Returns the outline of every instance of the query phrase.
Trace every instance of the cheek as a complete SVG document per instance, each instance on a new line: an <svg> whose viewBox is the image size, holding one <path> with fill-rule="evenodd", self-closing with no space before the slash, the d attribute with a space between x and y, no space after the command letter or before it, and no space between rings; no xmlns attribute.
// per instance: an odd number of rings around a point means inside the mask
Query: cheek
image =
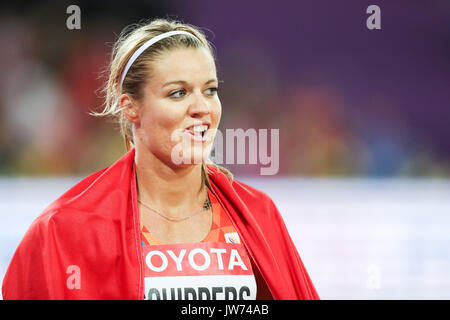
<svg viewBox="0 0 450 320"><path fill-rule="evenodd" d="M156 147L167 152L176 144L180 141L181 137L180 123L183 123L184 114L177 110L170 108L165 108L164 112L159 111L154 117L152 121L153 128L150 129L155 139L154 143L159 146Z"/></svg>
<svg viewBox="0 0 450 320"><path fill-rule="evenodd" d="M150 152L160 159L168 159L171 157L172 151L175 145L179 142L180 138L177 138L177 134L176 130L172 127L171 122L166 119L158 118L148 124L146 128L142 130L143 134L141 136L145 146L147 147ZM175 134L172 133L175 131Z"/></svg>
<svg viewBox="0 0 450 320"><path fill-rule="evenodd" d="M183 119L184 114L182 108L177 108L167 103L161 103L153 103L153 107L149 108L146 112L145 117L145 126L152 127L158 131L169 131L173 128L177 126Z"/></svg>
<svg viewBox="0 0 450 320"><path fill-rule="evenodd" d="M221 104L219 99L218 101L216 104L215 103L211 109L211 113L212 121L215 122L215 123L217 127L219 123L221 118L222 113L222 109Z"/></svg>

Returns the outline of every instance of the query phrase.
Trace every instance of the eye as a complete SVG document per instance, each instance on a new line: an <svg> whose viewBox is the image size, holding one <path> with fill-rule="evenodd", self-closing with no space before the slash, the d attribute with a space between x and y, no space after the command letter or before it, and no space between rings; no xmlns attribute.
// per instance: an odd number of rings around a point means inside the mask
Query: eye
<svg viewBox="0 0 450 320"><path fill-rule="evenodd" d="M171 98L181 98L186 94L186 90L185 89L181 89L170 93L169 96Z"/></svg>
<svg viewBox="0 0 450 320"><path fill-rule="evenodd" d="M207 93L207 94L212 96L216 94L218 91L218 87L210 87L206 89Z"/></svg>

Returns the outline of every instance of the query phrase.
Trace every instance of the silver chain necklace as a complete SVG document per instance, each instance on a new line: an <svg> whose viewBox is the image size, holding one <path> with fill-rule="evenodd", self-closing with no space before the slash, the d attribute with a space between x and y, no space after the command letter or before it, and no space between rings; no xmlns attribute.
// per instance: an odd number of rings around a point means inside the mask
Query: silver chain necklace
<svg viewBox="0 0 450 320"><path fill-rule="evenodd" d="M204 211L209 210L211 207L211 203L210 201L208 191L207 194L207 198L201 210L194 213L186 217L179 218L175 218L167 216L161 213L145 204L140 200L138 200L138 202L148 209L162 217L170 221L174 221L177 222L186 220L195 216L203 212Z"/></svg>

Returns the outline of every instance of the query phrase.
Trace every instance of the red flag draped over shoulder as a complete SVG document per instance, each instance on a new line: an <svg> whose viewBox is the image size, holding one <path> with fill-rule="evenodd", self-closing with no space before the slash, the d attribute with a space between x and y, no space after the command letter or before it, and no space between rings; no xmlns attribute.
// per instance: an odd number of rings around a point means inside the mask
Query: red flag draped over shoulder
<svg viewBox="0 0 450 320"><path fill-rule="evenodd" d="M11 261L3 281L2 290L4 299L143 299L143 267L134 161L134 148L111 166L87 177L74 186L49 206L34 221L24 236ZM208 167L212 190L221 204L229 214L275 299L318 299L318 296L274 203L267 195L236 180L231 184L226 176L213 166Z"/></svg>
<svg viewBox="0 0 450 320"><path fill-rule="evenodd" d="M278 210L272 200L264 193L236 180L231 184L226 176L214 167L208 166L208 169L215 174L209 175L213 190L220 203L230 215L236 226L239 233L254 259L271 292L274 299L293 300L303 300L320 299L294 245Z"/></svg>

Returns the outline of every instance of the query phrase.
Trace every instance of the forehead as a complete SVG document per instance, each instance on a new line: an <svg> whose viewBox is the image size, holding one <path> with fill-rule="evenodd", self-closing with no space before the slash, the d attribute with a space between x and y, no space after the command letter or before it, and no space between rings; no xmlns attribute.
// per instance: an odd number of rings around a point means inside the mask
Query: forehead
<svg viewBox="0 0 450 320"><path fill-rule="evenodd" d="M213 58L207 49L203 48L177 48L164 53L153 62L151 68L152 83L161 85L160 84L172 81L183 80L189 82L201 81L205 79L209 80L216 77L216 66Z"/></svg>

